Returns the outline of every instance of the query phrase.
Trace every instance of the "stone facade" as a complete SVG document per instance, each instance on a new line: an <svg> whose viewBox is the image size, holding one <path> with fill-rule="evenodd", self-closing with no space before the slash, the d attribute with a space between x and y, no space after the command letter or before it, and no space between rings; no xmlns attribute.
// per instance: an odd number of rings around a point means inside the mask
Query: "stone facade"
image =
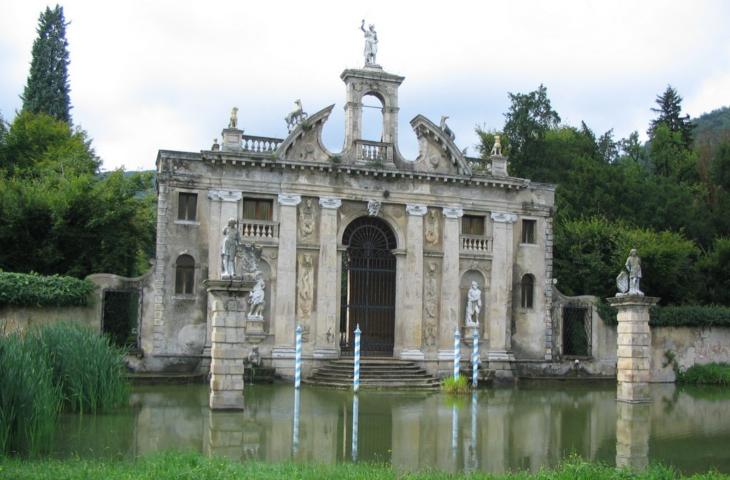
<svg viewBox="0 0 730 480"><path fill-rule="evenodd" d="M334 106L329 106L301 120L285 139L245 135L236 128L224 128L221 148L196 152L159 151L157 162L158 194L158 232L152 308L144 311L141 326L145 369L160 370L187 362L190 368L207 369L214 345L212 322L219 310L203 283L221 285L221 235L229 219L236 219L242 243L261 248L259 267L267 288L262 321L255 326L247 316L247 303L239 301L243 335L239 343L243 357L256 344L264 361L286 377L293 376L294 329L300 323L304 331L304 375L324 360L339 357L347 349L349 331L364 318L354 298L363 294L373 319L375 306L394 313L377 328L390 324L388 332L363 331L385 346L386 355L419 362L433 373L445 374L451 367L454 328L464 328L466 294L472 281L478 282L483 294L479 322L484 366L509 377L516 361L550 362L552 357L552 237L554 187L507 175L507 158L498 153L486 159L467 158L446 131L421 115L410 121L419 141L419 156L413 161L402 158L397 145L398 90L404 78L373 67L346 70L341 76L346 85L345 144L340 153L329 152L321 142L322 129ZM389 244L383 255L393 261L393 281L388 283L371 270L369 287L359 286L350 275L353 241L375 242L368 237L359 238L357 232L380 232ZM373 95L383 103L383 136L379 142L362 139L363 96ZM231 284L245 295L251 288L235 281Z"/></svg>

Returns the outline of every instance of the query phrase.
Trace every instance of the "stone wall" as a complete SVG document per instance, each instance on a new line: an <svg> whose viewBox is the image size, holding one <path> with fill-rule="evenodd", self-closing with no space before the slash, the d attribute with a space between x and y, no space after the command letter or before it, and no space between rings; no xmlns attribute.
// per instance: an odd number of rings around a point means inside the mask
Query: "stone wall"
<svg viewBox="0 0 730 480"><path fill-rule="evenodd" d="M730 328L716 327L652 327L652 368L651 377L653 382L674 382L676 377L672 367L667 361L666 352L674 354L680 370L684 370L696 364L705 364L715 362L730 362Z"/></svg>
<svg viewBox="0 0 730 480"><path fill-rule="evenodd" d="M96 311L96 305L92 304L84 307L73 306L63 307L0 306L0 334L7 334L15 332L24 332L31 328L62 321L67 321L87 326L97 331L101 331L101 320Z"/></svg>

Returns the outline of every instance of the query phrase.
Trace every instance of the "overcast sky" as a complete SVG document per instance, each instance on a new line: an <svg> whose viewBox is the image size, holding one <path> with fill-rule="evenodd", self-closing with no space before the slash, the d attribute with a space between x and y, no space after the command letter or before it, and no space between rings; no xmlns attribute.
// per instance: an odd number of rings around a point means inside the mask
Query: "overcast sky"
<svg viewBox="0 0 730 480"><path fill-rule="evenodd" d="M72 114L75 124L87 130L105 168L152 169L159 149L194 151L208 149L228 120L231 107L239 106L239 125L247 134L286 137L284 118L299 97L310 114L335 102L336 107L325 129L325 143L331 151L340 151L344 134L342 69L362 67L363 36L359 28L361 18L375 25L379 39L378 63L387 71L407 77L400 90L400 149L409 159L416 156L416 140L408 121L420 112L436 122L447 114L458 145L474 154L475 124L500 130L509 104L507 93L530 92L542 82L564 123L577 126L583 119L597 134L613 128L618 139L637 129L644 137L656 95L672 84L684 99L685 110L693 117L730 103L730 2L718 1L432 1L405 2L371 0L367 2L272 1L97 1L68 0L62 3L68 25ZM19 97L26 81L38 16L48 3L34 0L0 0L0 112L10 121L21 105Z"/></svg>

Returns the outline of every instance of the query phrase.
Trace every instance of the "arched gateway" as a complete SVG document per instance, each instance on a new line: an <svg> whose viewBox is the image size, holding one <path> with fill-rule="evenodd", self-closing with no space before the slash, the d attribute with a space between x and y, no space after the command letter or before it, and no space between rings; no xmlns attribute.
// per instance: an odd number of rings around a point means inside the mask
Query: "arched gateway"
<svg viewBox="0 0 730 480"><path fill-rule="evenodd" d="M350 223L343 234L343 244L348 249L343 253L340 331L340 347L343 355L352 354L355 328L359 324L361 332L361 351L366 355L380 355L389 356L393 354L395 321L396 259L392 252L396 247L396 238L390 226L378 217L359 217Z"/></svg>

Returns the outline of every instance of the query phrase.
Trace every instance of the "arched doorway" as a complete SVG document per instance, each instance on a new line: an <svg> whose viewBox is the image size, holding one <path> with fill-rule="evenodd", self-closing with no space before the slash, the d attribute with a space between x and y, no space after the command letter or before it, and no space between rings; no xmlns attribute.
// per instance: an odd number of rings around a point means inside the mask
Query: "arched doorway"
<svg viewBox="0 0 730 480"><path fill-rule="evenodd" d="M361 332L361 352L365 355L392 355L394 340L396 274L396 258L391 251L397 247L395 236L389 225L378 217L360 217L351 222L345 230L342 244L348 248L343 255L341 286L340 348L343 355L351 355L354 347L354 330L359 324Z"/></svg>

